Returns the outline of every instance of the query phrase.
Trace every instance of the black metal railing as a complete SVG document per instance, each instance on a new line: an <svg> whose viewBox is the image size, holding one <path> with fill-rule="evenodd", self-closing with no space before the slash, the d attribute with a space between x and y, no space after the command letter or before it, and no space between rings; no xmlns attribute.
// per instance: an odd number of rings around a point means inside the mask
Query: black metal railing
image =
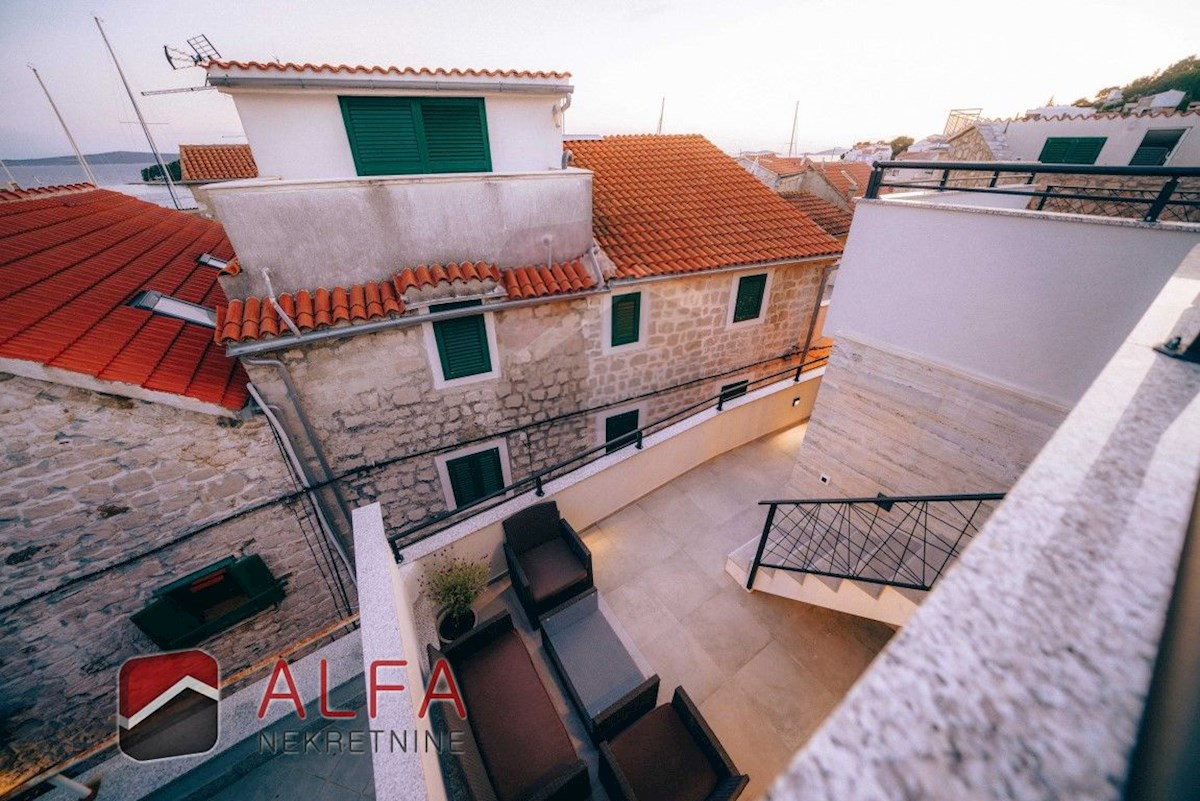
<svg viewBox="0 0 1200 801"><path fill-rule="evenodd" d="M761 501L768 509L760 541L747 578L746 587L751 590L760 567L927 591L974 535L1003 496L1001 493L926 496L879 496L866 498Z"/></svg>
<svg viewBox="0 0 1200 801"><path fill-rule="evenodd" d="M821 355L803 359L799 363L746 382L734 392L728 390L691 404L624 434L617 440L581 450L568 458L536 471L468 504L436 514L387 536L397 561L401 561L401 549L434 535L468 518L507 502L524 493L531 492L540 497L545 495L545 485L557 478L627 447L642 449L645 438L708 408L723 411L728 404L754 390L788 377L799 383L803 373L824 366L828 360L828 348L813 348L812 351L822 351ZM447 451L462 447L459 443L441 449Z"/></svg>
<svg viewBox="0 0 1200 801"><path fill-rule="evenodd" d="M1127 217L1133 209L1143 221L1154 222L1165 216L1178 221L1195 221L1200 211L1200 167L1146 167L1045 164L1033 162L876 161L865 194L866 198L878 198L884 189L947 191L1030 197L1030 206L1038 210L1053 210ZM1040 177L1058 175L1113 180L1115 187L1091 184L1039 182ZM933 172L933 177L913 179L886 176L888 170ZM1135 186L1139 181L1153 186Z"/></svg>
<svg viewBox="0 0 1200 801"><path fill-rule="evenodd" d="M1123 796L1126 801L1189 801L1196 798L1200 782L1200 490L1198 486L1170 601L1147 699L1131 759Z"/></svg>

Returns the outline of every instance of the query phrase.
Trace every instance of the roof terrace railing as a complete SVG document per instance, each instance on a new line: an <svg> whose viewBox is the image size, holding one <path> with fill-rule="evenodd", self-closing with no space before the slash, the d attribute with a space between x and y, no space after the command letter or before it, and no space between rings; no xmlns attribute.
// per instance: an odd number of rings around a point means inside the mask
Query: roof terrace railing
<svg viewBox="0 0 1200 801"><path fill-rule="evenodd" d="M1200 167L1151 167L1048 164L1027 162L879 161L875 163L864 197L877 199L884 189L946 191L1030 197L1033 210L1051 210L1107 216L1130 217L1135 209L1143 222L1157 222L1165 213L1172 221L1200 222ZM921 178L887 177L888 170L933 172L933 177ZM1085 182L1054 183L1041 181L1044 176L1069 176Z"/></svg>
<svg viewBox="0 0 1200 801"><path fill-rule="evenodd" d="M574 456L532 473L470 503L431 516L420 522L392 534L388 538L397 562L403 561L401 549L434 535L462 521L508 501L517 496L531 491L540 498L545 494L545 485L555 479L628 446L642 449L645 437L662 430L685 418L708 408L723 411L725 404L752 391L789 376L796 382L800 381L803 373L827 364L828 353L809 359L810 351L800 363L755 379L744 381L745 385L705 398L649 423L606 443L579 451Z"/></svg>

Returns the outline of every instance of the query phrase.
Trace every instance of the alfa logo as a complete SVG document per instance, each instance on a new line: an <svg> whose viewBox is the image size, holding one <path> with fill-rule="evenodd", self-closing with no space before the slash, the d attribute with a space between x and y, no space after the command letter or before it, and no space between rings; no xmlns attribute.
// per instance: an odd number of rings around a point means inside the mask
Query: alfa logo
<svg viewBox="0 0 1200 801"><path fill-rule="evenodd" d="M203 753L214 747L218 741L219 668L215 659L202 650L187 650L129 659L120 668L118 685L118 730L120 751L135 760L146 761Z"/></svg>

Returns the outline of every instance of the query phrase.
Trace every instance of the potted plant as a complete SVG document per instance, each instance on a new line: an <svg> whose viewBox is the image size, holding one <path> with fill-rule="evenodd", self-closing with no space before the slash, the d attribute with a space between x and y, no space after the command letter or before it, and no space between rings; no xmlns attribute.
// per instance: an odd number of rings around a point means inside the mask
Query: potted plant
<svg viewBox="0 0 1200 801"><path fill-rule="evenodd" d="M476 615L471 606L482 593L488 581L488 565L484 562L472 562L461 558L451 557L430 569L423 579L424 588L439 608L438 635L444 645L468 632L475 625Z"/></svg>

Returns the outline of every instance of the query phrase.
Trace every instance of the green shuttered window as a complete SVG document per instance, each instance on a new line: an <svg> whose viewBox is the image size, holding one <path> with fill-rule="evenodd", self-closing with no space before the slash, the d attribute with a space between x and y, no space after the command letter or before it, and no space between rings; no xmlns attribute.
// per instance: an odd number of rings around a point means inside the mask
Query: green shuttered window
<svg viewBox="0 0 1200 801"><path fill-rule="evenodd" d="M1184 134L1184 129L1158 129L1147 131L1140 145L1130 161L1130 166L1158 166L1165 165L1170 154Z"/></svg>
<svg viewBox="0 0 1200 801"><path fill-rule="evenodd" d="M499 448L492 448L487 450L457 458L448 460L446 466L456 507L461 507L503 489L504 482Z"/></svg>
<svg viewBox="0 0 1200 801"><path fill-rule="evenodd" d="M614 297L612 301L611 342L612 347L634 343L639 340L640 332L640 305L641 297L640 293L632 293Z"/></svg>
<svg viewBox="0 0 1200 801"><path fill-rule="evenodd" d="M1041 163L1084 164L1088 165L1094 164L1106 141L1106 137L1049 137L1046 142L1038 159Z"/></svg>
<svg viewBox="0 0 1200 801"><path fill-rule="evenodd" d="M767 278L766 274L755 275L742 277L738 283L733 318L734 323L758 318L761 312Z"/></svg>
<svg viewBox="0 0 1200 801"><path fill-rule="evenodd" d="M359 176L380 175L491 171L490 152L484 103L482 98L355 97L339 97L349 142Z"/></svg>
<svg viewBox="0 0 1200 801"><path fill-rule="evenodd" d="M639 411L635 409L605 418L605 430L606 452L611 453L635 442L639 421Z"/></svg>
<svg viewBox="0 0 1200 801"><path fill-rule="evenodd" d="M480 315L433 322L433 328L444 380L451 380L490 372L492 368L485 318ZM461 304L446 304L437 308L443 310L456 307Z"/></svg>

